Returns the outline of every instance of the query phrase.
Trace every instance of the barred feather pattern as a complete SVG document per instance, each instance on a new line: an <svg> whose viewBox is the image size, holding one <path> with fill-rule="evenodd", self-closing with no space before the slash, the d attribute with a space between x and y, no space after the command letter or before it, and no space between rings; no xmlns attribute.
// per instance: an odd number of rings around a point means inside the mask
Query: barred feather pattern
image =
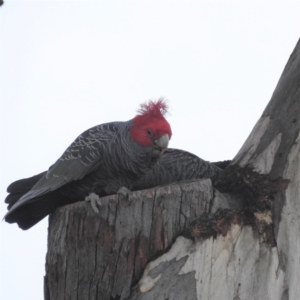
<svg viewBox="0 0 300 300"><path fill-rule="evenodd" d="M52 212L58 207L71 203L84 200L89 193L93 192L100 196L115 194L121 187L125 187L133 191L184 180L203 178L213 178L222 171L215 166L186 151L175 149L167 149L160 158L153 152L157 139L168 136L169 140L172 134L170 125L163 116L167 111L167 106L162 98L156 102L151 101L147 104L142 105L137 116L133 119L126 122L112 122L96 126L84 132L71 144L57 161L47 171L30 178L19 180L11 184L7 190L10 194L5 199L9 210L5 217L6 222L17 223L23 229L28 229Z"/></svg>
<svg viewBox="0 0 300 300"><path fill-rule="evenodd" d="M189 152L182 150L178 149L174 149L168 148L152 169L138 180L133 186L133 190L139 190L172 183L177 182L189 180L198 179L211 178L213 182L223 170L214 164L204 160Z"/></svg>
<svg viewBox="0 0 300 300"><path fill-rule="evenodd" d="M16 215L19 219L19 224L23 229L27 229L36 223L36 221L42 218L57 207L78 201L82 201L89 192L93 191L101 196L113 194L122 186L127 186L130 190L134 191L177 182L194 179L211 178L213 181L223 171L214 164L204 160L189 152L177 149L168 149L156 162L152 162L153 167L149 169L133 169L134 176L129 180L124 181L124 176L120 174L120 180L104 180L100 171L92 173L81 180L71 182L51 193L51 197L43 196L33 203L26 206L21 215ZM31 189L40 179L45 177L48 172L44 172L33 177L15 182L9 186L8 191L12 193L6 199L6 203L9 203L9 208L13 205L15 200ZM117 177L113 171L108 174L111 178ZM138 177L135 175L137 171L146 173ZM124 153L115 152L118 156ZM127 164L126 169L133 167ZM16 193L17 190L20 194Z"/></svg>
<svg viewBox="0 0 300 300"><path fill-rule="evenodd" d="M54 165L50 167L47 173L43 173L27 193L23 194L22 180L18 185L20 189L13 189L14 184L10 185L8 189L12 194L7 197L6 202L9 203L9 212L5 215L5 220L10 223L17 222L23 218L25 223L31 213L36 220L40 219L51 212L58 206L82 200L91 192L94 192L100 196L116 193L120 187L125 187L131 189L135 181L150 170L156 160L152 155L153 151L153 147L141 147L130 138L130 130L133 120L126 122L115 122L104 124L91 128L80 135L67 149ZM28 224L21 225L22 228L28 227L34 220ZM31 210L31 212L25 213L21 211ZM49 199L50 195L54 200ZM26 179L24 184L26 187Z"/></svg>

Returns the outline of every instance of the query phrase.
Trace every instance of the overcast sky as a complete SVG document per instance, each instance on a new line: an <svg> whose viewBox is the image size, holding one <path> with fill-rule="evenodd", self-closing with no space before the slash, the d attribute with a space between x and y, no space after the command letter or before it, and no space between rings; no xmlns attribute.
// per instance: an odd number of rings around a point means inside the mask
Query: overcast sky
<svg viewBox="0 0 300 300"><path fill-rule="evenodd" d="M8 1L0 8L1 34L1 202L6 196L6 188L12 181L34 175L45 170L54 163L73 140L83 131L98 124L113 121L125 121L134 117L139 104L149 99L156 99L162 96L169 100L171 113L168 118L174 132L169 146L187 150L207 160L215 161L233 158L242 145L270 99L284 67L299 38L300 26L299 16L300 2L272 1L132 1ZM0 300L43 300L43 281L46 250L48 217L28 231L23 231L16 226L1 222L1 277ZM7 211L3 202L0 206L1 217Z"/></svg>

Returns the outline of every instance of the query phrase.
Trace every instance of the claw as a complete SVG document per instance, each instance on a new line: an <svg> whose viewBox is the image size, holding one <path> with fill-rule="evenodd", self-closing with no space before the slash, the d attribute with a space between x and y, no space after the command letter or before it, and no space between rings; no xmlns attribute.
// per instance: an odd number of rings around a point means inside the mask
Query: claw
<svg viewBox="0 0 300 300"><path fill-rule="evenodd" d="M122 195L127 198L130 198L128 197L133 194L132 193L127 187L121 187L117 192L117 194Z"/></svg>
<svg viewBox="0 0 300 300"><path fill-rule="evenodd" d="M92 208L95 213L98 214L99 214L99 211L97 207L97 201L99 200L99 196L93 192L88 194L90 195L85 197L85 201L90 201L91 203ZM99 203L98 201L99 205L101 205L100 202Z"/></svg>

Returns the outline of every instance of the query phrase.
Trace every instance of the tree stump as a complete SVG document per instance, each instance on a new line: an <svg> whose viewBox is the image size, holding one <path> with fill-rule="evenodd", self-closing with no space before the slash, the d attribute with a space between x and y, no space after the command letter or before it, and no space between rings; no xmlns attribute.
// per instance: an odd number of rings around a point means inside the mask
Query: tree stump
<svg viewBox="0 0 300 300"><path fill-rule="evenodd" d="M300 39L286 66L268 105L241 149L214 188L210 179L189 181L132 193L129 197L114 195L101 198L98 204L99 214L95 213L89 203L80 202L57 209L49 219L48 252L46 257L45 300L72 299L150 299L220 299L224 300L263 299L298 299L300 293L300 208Z"/></svg>

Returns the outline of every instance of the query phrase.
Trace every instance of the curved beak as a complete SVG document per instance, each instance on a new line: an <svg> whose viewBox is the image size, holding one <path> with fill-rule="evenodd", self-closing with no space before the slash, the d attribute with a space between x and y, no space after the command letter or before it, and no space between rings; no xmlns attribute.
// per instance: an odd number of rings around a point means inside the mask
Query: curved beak
<svg viewBox="0 0 300 300"><path fill-rule="evenodd" d="M158 157L163 154L163 152L167 149L169 142L169 138L168 134L165 134L158 139L154 141L154 150L153 152L154 156Z"/></svg>

